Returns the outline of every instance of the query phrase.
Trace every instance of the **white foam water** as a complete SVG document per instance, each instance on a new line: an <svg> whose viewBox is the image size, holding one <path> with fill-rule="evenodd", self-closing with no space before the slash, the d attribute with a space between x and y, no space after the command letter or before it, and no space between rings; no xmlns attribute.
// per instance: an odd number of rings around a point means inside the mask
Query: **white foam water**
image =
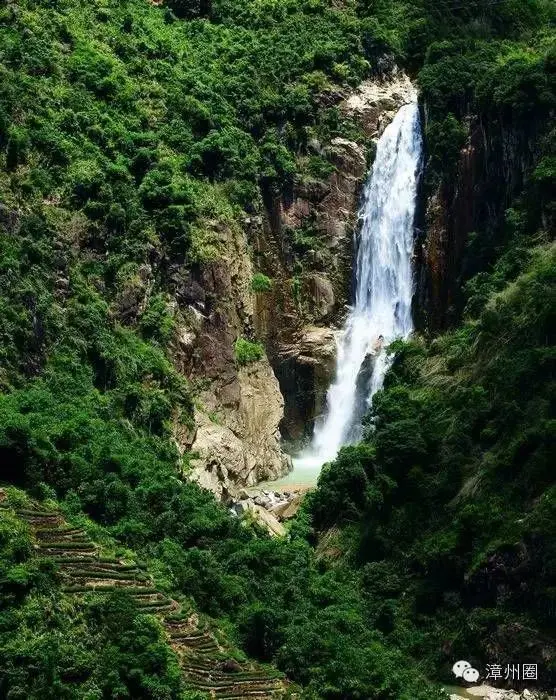
<svg viewBox="0 0 556 700"><path fill-rule="evenodd" d="M391 359L385 349L393 340L408 337L413 329L411 310L413 283L414 218L422 156L422 136L417 102L402 106L377 143L376 159L364 189L364 202L361 210L355 274L355 300L339 338L335 380L328 390L326 412L316 421L312 442L308 450L295 459L291 480L315 480L322 464L335 458L341 446L355 442L361 437L361 421L371 404L373 396L382 387Z"/></svg>

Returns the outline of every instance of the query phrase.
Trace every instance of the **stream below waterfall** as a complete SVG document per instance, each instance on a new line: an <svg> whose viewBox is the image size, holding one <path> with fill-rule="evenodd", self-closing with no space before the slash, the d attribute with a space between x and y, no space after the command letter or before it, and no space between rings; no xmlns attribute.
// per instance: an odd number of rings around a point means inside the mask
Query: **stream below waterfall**
<svg viewBox="0 0 556 700"><path fill-rule="evenodd" d="M338 340L335 378L328 390L325 413L317 418L310 447L293 459L294 470L272 486L292 484L314 484L323 464L334 459L341 447L358 441L362 435L362 420L371 405L373 396L382 386L392 359L386 349L392 341L409 336L413 329L411 310L413 287L414 220L422 155L422 136L417 100L401 107L378 141L375 160L364 188L355 259L355 299Z"/></svg>

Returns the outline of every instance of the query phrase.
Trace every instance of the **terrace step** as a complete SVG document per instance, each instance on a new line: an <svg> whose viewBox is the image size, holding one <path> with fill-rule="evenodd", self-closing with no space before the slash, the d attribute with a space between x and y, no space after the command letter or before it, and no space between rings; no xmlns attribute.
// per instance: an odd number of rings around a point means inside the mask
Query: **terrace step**
<svg viewBox="0 0 556 700"><path fill-rule="evenodd" d="M91 583L91 585L86 585L82 582L72 584L68 584L62 587L62 590L66 593L83 593L95 590L102 592L119 591L123 589L128 594L135 598L141 595L143 591L142 587L122 585L120 583L102 586L98 586L96 581ZM143 588L148 590L147 585Z"/></svg>
<svg viewBox="0 0 556 700"><path fill-rule="evenodd" d="M280 689L279 686L268 686L260 688L252 688L251 685L238 683L222 684L203 682L196 680L194 680L195 687L202 690L215 692L219 698L221 693L225 692L236 693L241 693L242 696L247 696L251 694L265 694Z"/></svg>
<svg viewBox="0 0 556 700"><path fill-rule="evenodd" d="M220 669L216 670L214 668L214 663L210 669L203 665L201 666L196 663L194 664L188 661L187 666L188 671L198 673L202 675L210 674L214 676L221 676L222 678L233 679L240 681L264 681L274 680L280 677L277 675L272 675L271 673L263 671L242 671L238 672L230 671L225 671Z"/></svg>
<svg viewBox="0 0 556 700"><path fill-rule="evenodd" d="M275 693L281 689L275 688L265 690L261 690L257 689L253 690L249 689L225 690L215 689L215 696L218 698L228 698L233 697L248 698L252 697L261 698L275 698L280 697Z"/></svg>
<svg viewBox="0 0 556 700"><path fill-rule="evenodd" d="M64 522L61 516L56 514L50 515L43 515L25 514L15 513L23 520L36 528L36 530L56 527Z"/></svg>
<svg viewBox="0 0 556 700"><path fill-rule="evenodd" d="M83 565L92 562L97 562L96 552L84 552L82 553L74 551L69 552L64 552L53 555L50 557L53 562L59 564L60 568L73 564Z"/></svg>
<svg viewBox="0 0 556 700"><path fill-rule="evenodd" d="M111 579L130 582L130 584L149 580L147 576L143 573L139 572L136 573L128 571L121 572L117 571L89 569L83 569L79 568L63 572L67 577L76 578L107 579Z"/></svg>
<svg viewBox="0 0 556 700"><path fill-rule="evenodd" d="M47 553L51 552L59 554L65 552L77 552L75 551L90 552L95 551L96 547L94 544L82 542L46 542L38 545L38 549Z"/></svg>
<svg viewBox="0 0 556 700"><path fill-rule="evenodd" d="M226 700L246 700L250 698L273 700L285 697L286 683L278 672L274 674L253 663L236 664L238 670L228 671L224 668L225 650L207 628L200 626L196 614L155 588L144 562L131 562L115 557L101 556L99 546L89 539L84 529L67 523L61 512L34 507L15 509L9 507L0 488L0 510L12 510L31 527L36 539L35 547L40 556L47 557L57 564L64 582L62 589L66 594L105 593L122 590L131 595L142 612L158 616L162 621L170 645L177 654L183 674L189 688L209 693L211 697Z"/></svg>
<svg viewBox="0 0 556 700"><path fill-rule="evenodd" d="M47 545L51 542L66 543L72 543L76 542L80 544L88 544L92 541L85 535L65 535L58 532L53 532L52 534L47 530L40 533L42 534L37 533L39 542L42 545Z"/></svg>
<svg viewBox="0 0 556 700"><path fill-rule="evenodd" d="M253 688L261 686L267 689L271 686L275 686L280 682L276 679L271 676L266 678L258 678L242 677L242 674L225 674L207 671L201 673L197 671L192 671L189 667L185 672L191 677L196 677L203 681L210 682L216 685L236 686L242 684L246 684Z"/></svg>
<svg viewBox="0 0 556 700"><path fill-rule="evenodd" d="M144 606L141 611L145 613L160 614L165 613L165 612L175 610L177 605L178 604L174 602L170 602L172 603L158 605Z"/></svg>
<svg viewBox="0 0 556 700"><path fill-rule="evenodd" d="M192 641L201 639L208 636L206 632L197 630L197 631L193 630L188 632L173 633L169 634L172 640L181 641Z"/></svg>
<svg viewBox="0 0 556 700"><path fill-rule="evenodd" d="M114 574L121 575L126 574L131 577L143 577L148 578L144 571L140 570L136 567L130 566L122 566L120 567L102 564L93 559L89 560L65 561L62 559L58 562L64 574L70 576L78 575L83 573L90 574L97 573Z"/></svg>

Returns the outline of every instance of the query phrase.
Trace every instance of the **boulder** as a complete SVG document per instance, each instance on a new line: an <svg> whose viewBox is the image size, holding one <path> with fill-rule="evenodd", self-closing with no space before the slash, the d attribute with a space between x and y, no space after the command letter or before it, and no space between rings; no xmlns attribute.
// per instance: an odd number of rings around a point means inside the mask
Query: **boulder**
<svg viewBox="0 0 556 700"><path fill-rule="evenodd" d="M286 507L281 513L281 519L284 520L290 519L296 515L300 507L303 500L303 494L298 494L288 503Z"/></svg>
<svg viewBox="0 0 556 700"><path fill-rule="evenodd" d="M301 364L320 365L327 372L333 371L335 364L337 349L336 337L338 332L328 327L311 326L303 328L295 344L283 349L283 356L295 357Z"/></svg>
<svg viewBox="0 0 556 700"><path fill-rule="evenodd" d="M233 508L237 515L242 515L252 508L255 503L250 499L235 502Z"/></svg>
<svg viewBox="0 0 556 700"><path fill-rule="evenodd" d="M326 150L326 154L329 160L344 174L360 177L361 173L365 171L366 167L366 162L365 153L362 147L355 142L341 137L332 138L331 144Z"/></svg>
<svg viewBox="0 0 556 700"><path fill-rule="evenodd" d="M191 450L194 456L190 478L196 481L203 487L213 492L217 497L224 499L235 492L235 484L249 481L251 473L254 468L253 461L248 459L244 453L242 441L228 427L214 422L204 413L196 410L195 415L196 431Z"/></svg>
<svg viewBox="0 0 556 700"><path fill-rule="evenodd" d="M261 506L253 504L249 509L255 519L273 536L285 536L286 532L284 527L274 515Z"/></svg>
<svg viewBox="0 0 556 700"><path fill-rule="evenodd" d="M270 511L277 519L282 520L283 518L283 513L289 508L290 504L287 502L282 502L273 506Z"/></svg>

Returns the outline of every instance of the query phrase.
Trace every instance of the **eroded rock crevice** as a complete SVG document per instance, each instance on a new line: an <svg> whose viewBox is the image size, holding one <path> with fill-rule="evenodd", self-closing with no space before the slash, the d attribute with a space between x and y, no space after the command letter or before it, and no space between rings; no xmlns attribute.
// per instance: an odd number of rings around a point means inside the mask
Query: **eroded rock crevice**
<svg viewBox="0 0 556 700"><path fill-rule="evenodd" d="M417 323L420 329L435 333L457 323L463 309L463 289L466 280L488 267L495 257L503 233L504 217L515 196L522 188L525 177L538 155L540 129L533 121L526 131L502 119L486 119L478 115L468 115L463 121L467 135L450 178L435 183L433 173L429 171L424 187L422 224L425 233L417 250L418 283L415 305ZM426 103L423 108L426 125L428 111Z"/></svg>

